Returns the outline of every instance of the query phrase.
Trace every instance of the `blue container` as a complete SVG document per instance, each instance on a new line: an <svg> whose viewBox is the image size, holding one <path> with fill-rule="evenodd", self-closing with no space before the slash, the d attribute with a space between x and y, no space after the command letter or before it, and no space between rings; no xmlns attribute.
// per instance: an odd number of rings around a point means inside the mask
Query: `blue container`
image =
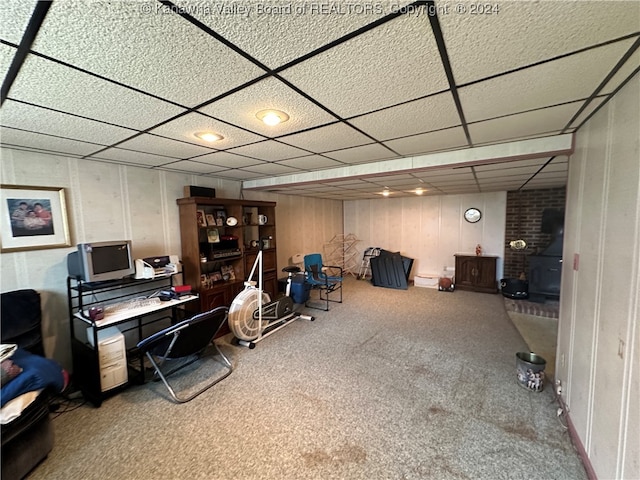
<svg viewBox="0 0 640 480"><path fill-rule="evenodd" d="M300 282L294 281L291 285L290 295L294 303L299 304L303 304L309 300L311 285L305 282Z"/></svg>

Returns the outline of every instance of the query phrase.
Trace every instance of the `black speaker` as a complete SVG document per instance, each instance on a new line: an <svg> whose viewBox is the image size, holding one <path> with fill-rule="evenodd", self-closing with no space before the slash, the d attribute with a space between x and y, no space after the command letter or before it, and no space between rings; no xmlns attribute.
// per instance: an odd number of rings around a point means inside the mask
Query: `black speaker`
<svg viewBox="0 0 640 480"><path fill-rule="evenodd" d="M184 193L185 197L199 197L216 198L216 192L215 188L202 187L198 186L189 185L184 187Z"/></svg>

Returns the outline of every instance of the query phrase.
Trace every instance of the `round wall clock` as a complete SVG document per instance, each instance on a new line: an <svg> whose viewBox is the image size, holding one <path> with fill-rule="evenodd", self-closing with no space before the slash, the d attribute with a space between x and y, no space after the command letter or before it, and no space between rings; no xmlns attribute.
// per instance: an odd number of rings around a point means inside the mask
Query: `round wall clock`
<svg viewBox="0 0 640 480"><path fill-rule="evenodd" d="M475 223L479 221L480 220L482 215L480 210L476 208L470 208L465 211L464 216L465 220L471 223Z"/></svg>

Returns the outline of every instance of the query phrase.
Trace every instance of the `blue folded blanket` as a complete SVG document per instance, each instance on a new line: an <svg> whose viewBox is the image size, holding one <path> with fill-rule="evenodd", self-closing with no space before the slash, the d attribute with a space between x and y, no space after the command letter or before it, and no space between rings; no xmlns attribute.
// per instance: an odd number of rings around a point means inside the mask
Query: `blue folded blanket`
<svg viewBox="0 0 640 480"><path fill-rule="evenodd" d="M65 378L62 367L56 361L37 355L32 354L25 350L18 348L10 358L17 365L22 368L22 372L2 387L0 391L0 407L4 407L6 403L20 395L33 390L38 390L47 387L51 387L57 392L61 392L65 386Z"/></svg>

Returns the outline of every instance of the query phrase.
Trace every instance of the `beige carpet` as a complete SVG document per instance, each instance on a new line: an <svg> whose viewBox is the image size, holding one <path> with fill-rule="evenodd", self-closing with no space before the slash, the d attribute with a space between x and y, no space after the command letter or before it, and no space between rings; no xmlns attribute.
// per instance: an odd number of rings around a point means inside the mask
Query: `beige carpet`
<svg viewBox="0 0 640 480"><path fill-rule="evenodd" d="M330 312L306 311L317 316L315 322L299 321L269 337L252 350L234 345L227 336L217 342L236 368L228 378L187 404L176 405L168 401L161 383L134 386L106 400L99 409L88 405L62 405L59 410L67 412L54 418L55 444L47 459L30 475L29 480L153 479L158 480L324 480L333 479L474 480L587 479L586 473L565 429L558 423L552 388L533 393L516 382L516 353L529 348L505 311L502 296L464 291L448 292L412 287L405 291L374 287L369 282L346 278L343 304L332 304Z"/></svg>

